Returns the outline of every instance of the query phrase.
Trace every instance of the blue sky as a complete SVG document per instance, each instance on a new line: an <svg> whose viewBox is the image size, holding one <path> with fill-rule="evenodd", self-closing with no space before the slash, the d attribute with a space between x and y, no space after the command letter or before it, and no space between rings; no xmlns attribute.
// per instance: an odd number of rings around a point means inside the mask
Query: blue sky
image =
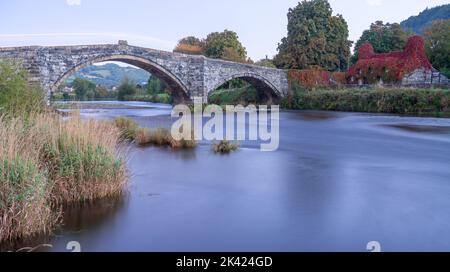
<svg viewBox="0 0 450 272"><path fill-rule="evenodd" d="M178 39L190 35L204 37L210 32L228 29L236 31L247 50L250 57L255 60L276 54L277 45L281 38L286 35L287 15L288 8L296 6L299 0L166 0L162 1L126 0L16 0L12 1L0 0L0 46L29 45L54 45L79 44L115 43L120 39L127 39L130 44L144 46L164 50L172 50ZM335 13L343 14L349 25L350 40L356 40L371 23L377 20L398 22L418 13L427 7L450 3L450 0L329 0Z"/></svg>

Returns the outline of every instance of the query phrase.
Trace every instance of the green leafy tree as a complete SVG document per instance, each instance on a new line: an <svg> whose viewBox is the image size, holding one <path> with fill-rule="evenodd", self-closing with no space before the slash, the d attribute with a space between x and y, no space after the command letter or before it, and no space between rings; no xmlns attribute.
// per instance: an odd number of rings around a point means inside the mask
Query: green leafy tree
<svg viewBox="0 0 450 272"><path fill-rule="evenodd" d="M135 95L137 93L137 89L136 84L129 79L130 78L125 77L118 88L118 100L125 100L127 97Z"/></svg>
<svg viewBox="0 0 450 272"><path fill-rule="evenodd" d="M348 62L350 55L350 49L351 43L348 39L348 26L342 15L333 16L331 6L327 0L314 0L308 1L304 0L293 9L289 9L288 16L288 36L282 39L278 47L279 54L274 58L275 65L280 68L291 69L306 69L316 67L320 67L329 71L344 70L348 67Z"/></svg>
<svg viewBox="0 0 450 272"><path fill-rule="evenodd" d="M430 61L434 67L450 78L450 19L447 20L440 20L436 21L428 28L425 31L426 50Z"/></svg>
<svg viewBox="0 0 450 272"><path fill-rule="evenodd" d="M72 87L73 87L75 92L77 100L84 100L88 99L88 92L90 97L93 97L94 91L95 93L96 86L94 83L86 79L80 78L76 78L72 83Z"/></svg>
<svg viewBox="0 0 450 272"><path fill-rule="evenodd" d="M225 59L240 62L247 62L247 53L245 47L242 45L236 32L225 30L222 32L216 32L210 33L207 37L205 41L204 48L204 55L211 58Z"/></svg>
<svg viewBox="0 0 450 272"><path fill-rule="evenodd" d="M25 71L20 63L0 60L0 113L10 116L17 116L26 117L34 113L43 111L45 107L44 91L37 85L29 83L28 78L28 73Z"/></svg>
<svg viewBox="0 0 450 272"><path fill-rule="evenodd" d="M362 35L355 45L355 53L352 59L352 63L355 63L358 59L358 51L361 45L365 43L371 43L374 49L375 53L383 53L403 50L409 37L413 34L412 33L404 31L400 25L396 23L392 24L388 23L385 24L381 21L377 21L371 24L370 29L364 31Z"/></svg>
<svg viewBox="0 0 450 272"><path fill-rule="evenodd" d="M88 100L94 100L92 99L96 98L95 92L91 90L89 90L86 94L87 101Z"/></svg>
<svg viewBox="0 0 450 272"><path fill-rule="evenodd" d="M147 92L151 95L155 95L165 93L165 91L167 87L164 82L160 80L160 79L153 76L151 76L148 81L147 88Z"/></svg>
<svg viewBox="0 0 450 272"><path fill-rule="evenodd" d="M108 90L105 86L101 85L97 85L95 90L94 97L97 99L107 98L109 94Z"/></svg>
<svg viewBox="0 0 450 272"><path fill-rule="evenodd" d="M226 47L225 49L224 47L223 55L222 53L221 59L230 61L239 62L245 62L245 58L244 60L241 55L238 51L237 49L230 47Z"/></svg>

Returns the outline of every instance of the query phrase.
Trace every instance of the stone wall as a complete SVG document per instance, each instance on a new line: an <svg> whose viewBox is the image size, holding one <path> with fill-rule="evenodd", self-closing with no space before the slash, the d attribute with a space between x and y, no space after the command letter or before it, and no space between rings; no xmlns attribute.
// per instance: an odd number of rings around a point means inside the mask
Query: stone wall
<svg viewBox="0 0 450 272"><path fill-rule="evenodd" d="M434 69L430 70L421 68L423 69L418 69L411 73L407 75L403 78L402 83L404 85L423 85L440 84L444 85L446 84L450 84L450 82L448 78L444 75L438 71Z"/></svg>

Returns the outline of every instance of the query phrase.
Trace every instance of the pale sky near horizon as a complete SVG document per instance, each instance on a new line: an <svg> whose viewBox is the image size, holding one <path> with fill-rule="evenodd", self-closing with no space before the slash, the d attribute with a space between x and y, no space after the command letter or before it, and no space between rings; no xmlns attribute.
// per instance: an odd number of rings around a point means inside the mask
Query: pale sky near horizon
<svg viewBox="0 0 450 272"><path fill-rule="evenodd" d="M255 60L275 55L278 43L286 34L288 8L297 6L298 0L174 0L156 1L134 0L20 0L12 1L0 0L0 46L37 45L58 45L115 43L120 39L128 40L129 44L171 51L180 38L191 35L204 38L210 32L229 29L237 32L250 57ZM450 3L450 0L329 0L335 14L342 14L349 24L350 40L356 41L365 29L374 21L399 22L412 15L416 15L426 8Z"/></svg>

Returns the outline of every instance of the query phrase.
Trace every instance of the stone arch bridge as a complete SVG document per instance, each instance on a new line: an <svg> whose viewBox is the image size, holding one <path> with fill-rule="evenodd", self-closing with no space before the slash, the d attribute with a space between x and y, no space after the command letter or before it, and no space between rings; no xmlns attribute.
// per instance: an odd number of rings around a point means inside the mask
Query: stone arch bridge
<svg viewBox="0 0 450 272"><path fill-rule="evenodd" d="M173 95L175 102L189 102L198 97L205 103L207 102L208 94L231 79L240 78L252 84L263 96L269 103L275 101L288 94L288 81L286 71L258 66L208 58L201 56L188 55L162 51L128 45L126 41L119 41L119 44L74 46L43 46L9 47L0 48L0 59L13 59L22 61L24 66L29 72L31 81L39 82L48 95L57 90L59 86L68 77L78 70L98 62L107 61L118 61L134 65L143 69L158 77L168 85Z"/></svg>

